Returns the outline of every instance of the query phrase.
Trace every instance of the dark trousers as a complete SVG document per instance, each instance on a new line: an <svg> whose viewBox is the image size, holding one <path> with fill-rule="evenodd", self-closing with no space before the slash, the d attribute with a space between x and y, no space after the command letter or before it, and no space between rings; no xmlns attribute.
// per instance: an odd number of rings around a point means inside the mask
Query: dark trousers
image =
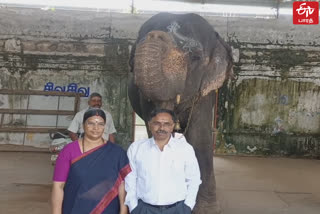
<svg viewBox="0 0 320 214"><path fill-rule="evenodd" d="M176 204L168 206L154 206L146 203L141 200L139 200L137 207L132 210L131 214L191 214L191 208L186 205L185 205L184 201L178 202Z"/></svg>

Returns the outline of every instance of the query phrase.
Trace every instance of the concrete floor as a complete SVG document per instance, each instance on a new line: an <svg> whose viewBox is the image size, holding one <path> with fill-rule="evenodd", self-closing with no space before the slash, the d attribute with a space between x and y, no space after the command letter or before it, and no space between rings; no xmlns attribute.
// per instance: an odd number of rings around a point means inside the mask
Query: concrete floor
<svg viewBox="0 0 320 214"><path fill-rule="evenodd" d="M48 153L30 152L0 152L0 174L1 172L0 181L0 214L19 214L23 213L28 214L50 214L49 204L51 187L51 180L53 168L50 162L50 156Z"/></svg>
<svg viewBox="0 0 320 214"><path fill-rule="evenodd" d="M214 158L216 177L218 198L224 214L320 214L320 160L313 160L274 158L240 157L228 156L220 156ZM48 153L26 152L0 152L0 213L13 214L18 214L22 213L31 214L50 214L49 207L51 180L53 168L50 162L50 156Z"/></svg>
<svg viewBox="0 0 320 214"><path fill-rule="evenodd" d="M320 214L320 161L316 160L277 158L238 157L220 156L214 159L217 190L217 195L224 214Z"/></svg>

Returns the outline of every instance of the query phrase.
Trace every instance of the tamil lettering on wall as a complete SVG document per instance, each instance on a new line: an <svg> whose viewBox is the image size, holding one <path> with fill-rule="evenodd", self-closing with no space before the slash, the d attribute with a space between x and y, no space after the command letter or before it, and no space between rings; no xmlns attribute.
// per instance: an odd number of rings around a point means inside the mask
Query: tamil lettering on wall
<svg viewBox="0 0 320 214"><path fill-rule="evenodd" d="M79 87L78 89L78 85L75 83L70 83L69 85L65 86L55 86L54 83L50 82L47 82L44 87L44 91L55 91L68 92L72 92L81 93L85 94L85 97L88 97L90 94L90 87Z"/></svg>

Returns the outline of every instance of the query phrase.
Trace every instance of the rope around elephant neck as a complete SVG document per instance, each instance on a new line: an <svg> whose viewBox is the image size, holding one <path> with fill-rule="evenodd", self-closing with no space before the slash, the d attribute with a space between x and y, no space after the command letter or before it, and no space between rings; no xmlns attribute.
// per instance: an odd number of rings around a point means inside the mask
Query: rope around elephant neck
<svg viewBox="0 0 320 214"><path fill-rule="evenodd" d="M193 113L194 107L196 103L201 95L202 94L199 94L195 96L194 95L191 108L190 113L189 113L186 127L183 133L183 135L185 135L189 127L190 121Z"/></svg>

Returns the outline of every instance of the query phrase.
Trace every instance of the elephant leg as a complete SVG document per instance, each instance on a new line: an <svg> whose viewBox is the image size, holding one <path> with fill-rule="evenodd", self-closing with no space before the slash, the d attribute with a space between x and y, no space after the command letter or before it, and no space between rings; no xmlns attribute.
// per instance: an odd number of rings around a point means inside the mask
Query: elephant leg
<svg viewBox="0 0 320 214"><path fill-rule="evenodd" d="M199 163L201 174L202 183L200 186L197 198L197 202L195 208L193 212L195 214L217 214L221 213L220 207L217 202L216 197L216 189L214 172L213 165L213 144L212 125L213 113L214 93L212 92L205 97L201 97L199 101L194 108L188 129L186 135L188 141L193 145Z"/></svg>

